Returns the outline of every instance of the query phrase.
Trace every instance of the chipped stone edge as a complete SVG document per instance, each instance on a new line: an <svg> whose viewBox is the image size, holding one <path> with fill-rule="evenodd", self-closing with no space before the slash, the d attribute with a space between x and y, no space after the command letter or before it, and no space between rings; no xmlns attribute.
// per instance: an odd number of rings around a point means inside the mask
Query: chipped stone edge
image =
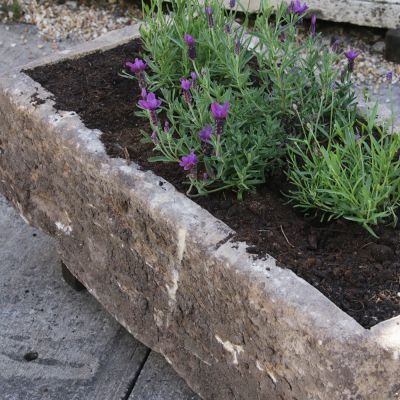
<svg viewBox="0 0 400 400"><path fill-rule="evenodd" d="M227 268L232 268L238 272L244 273L261 282L267 282L270 296L272 290L277 298L302 315L302 323L312 326L317 336L324 337L337 342L356 342L374 343L380 347L393 353L394 358L400 355L400 316L378 324L369 330L365 329L352 318L335 305L319 291L290 270L278 267L271 256L261 261L246 253L246 243L233 242L230 238L234 232L225 224L179 192L170 184L150 171L143 171L134 163L128 166L123 159L112 159L107 156L103 145L100 140L100 131L86 128L75 112L56 112L50 93L21 71L38 66L84 56L97 51L105 51L130 41L140 36L139 31L140 23L132 26L111 32L93 41L82 44L69 51L63 51L26 65L13 75L3 74L0 78L0 91L9 97L16 107L32 114L39 120L50 125L62 137L74 142L77 148L88 156L101 161L103 168L98 173L114 177L128 187L136 180L141 180L142 192L131 195L141 196L147 200L151 198L150 208L157 210L158 214L166 218L181 221L184 236L192 236L192 242L202 243L210 252L211 256L223 261ZM235 358L240 352L240 348L231 348L223 338L219 338L220 342ZM46 100L43 104L35 106L31 103L31 96L35 94ZM67 221L59 221L59 229L68 234L72 230ZM172 298L176 289L173 284L168 289ZM68 128L71 125L80 127L76 129ZM158 186L160 181L164 183L163 187ZM268 301L277 301L270 297Z"/></svg>

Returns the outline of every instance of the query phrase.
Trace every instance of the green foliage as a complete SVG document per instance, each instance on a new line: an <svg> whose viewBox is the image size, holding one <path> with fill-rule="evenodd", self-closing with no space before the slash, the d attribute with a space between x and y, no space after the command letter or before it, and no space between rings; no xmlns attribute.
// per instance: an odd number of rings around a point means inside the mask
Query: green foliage
<svg viewBox="0 0 400 400"><path fill-rule="evenodd" d="M227 92L225 87L219 86L208 87L209 80L199 78L197 89L192 91L193 95L192 104L188 105L180 100L181 95L177 95L175 92L163 91L163 96L168 106L165 110L167 118L171 124L171 128L168 132L158 129L156 149L164 155L154 157L151 161L179 162L181 156L189 154L193 149L201 161L195 171L191 171L189 194L194 188L199 195L229 188L238 192L239 197L246 191L253 189L255 185L265 182L266 169L270 173L281 164L285 149L283 132L277 120L254 110L253 103L248 96L241 99L239 93ZM208 125L214 125L210 111L210 103L214 98L221 102L227 99L231 100L231 107L229 113L237 117L227 118L224 130L225 134L220 136L213 134L209 144L200 141L199 134L200 130ZM208 179L203 179L206 172Z"/></svg>
<svg viewBox="0 0 400 400"><path fill-rule="evenodd" d="M149 5L143 4L145 18L141 32L148 69L138 77L146 82L147 90L158 95L163 101L157 111L141 110L138 114L150 117L153 132L144 132L147 141L153 141L155 154L151 161L179 163L184 168L184 158L190 155L196 160L187 170L188 194L196 196L227 189L237 192L240 199L245 192L254 190L278 170L285 170L292 185L289 196L295 205L307 213L314 212L327 219L344 218L357 222L373 233L371 226L389 219L395 220L395 210L399 204L399 137L374 127L375 112L366 125L357 121L357 109L350 71L341 71L338 65L342 57L321 41L318 35L312 34L300 41L298 31L305 13L296 13L283 3L275 12L264 1L251 29L246 18L242 26L235 23L236 11L224 9L221 0L210 0L206 3L212 10L212 25L202 2L198 0L174 0L168 5L170 13L163 12L162 0L156 0ZM216 102L220 105L229 101L230 108L227 116L220 121L210 112L210 106ZM181 86L181 79L190 79L193 72L198 77L187 92ZM200 139L199 132L206 127L211 127L212 135L209 142ZM191 55L185 34L193 36L196 56ZM165 130L162 123L165 119L171 126ZM162 116L162 121L155 117L156 112ZM123 76L135 78L124 71ZM236 10L243 9L238 3Z"/></svg>
<svg viewBox="0 0 400 400"><path fill-rule="evenodd" d="M12 15L12 20L15 21L19 21L21 18L22 14L21 7L18 0L13 0L11 1L5 2L1 7L2 11L8 16Z"/></svg>
<svg viewBox="0 0 400 400"><path fill-rule="evenodd" d="M361 224L374 236L372 226L381 222L391 220L395 223L397 219L395 212L400 203L400 136L396 134L391 135L388 131L374 127L376 112L372 113L367 124L356 121L346 126L335 124L332 134L328 135L326 141L318 140L316 133L316 126L312 126L304 138L294 139L289 148L289 169L288 176L293 188L289 196L296 206L308 212L313 210L318 214L322 213L322 219L344 218Z"/></svg>
<svg viewBox="0 0 400 400"><path fill-rule="evenodd" d="M341 57L337 53L326 47L318 37L310 35L303 41L299 40L297 30L300 18L296 15L288 12L286 5L281 5L274 13L271 7L264 6L263 15L256 19L253 35L259 39L256 56L260 67L257 72L259 79L262 83L262 89L269 92L269 101L273 103L280 119L286 121L286 125L292 125L295 131L302 127L298 123L314 122L319 115L320 126L327 127L332 119L341 118L349 107L354 107L355 101L355 96L349 76L340 72L336 65ZM331 96L334 87L336 94ZM325 99L321 106L321 98Z"/></svg>

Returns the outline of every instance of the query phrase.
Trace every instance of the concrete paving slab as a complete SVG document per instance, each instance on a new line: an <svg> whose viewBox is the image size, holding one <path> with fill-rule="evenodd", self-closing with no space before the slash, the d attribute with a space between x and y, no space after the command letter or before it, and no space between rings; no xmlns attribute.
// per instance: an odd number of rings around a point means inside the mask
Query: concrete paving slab
<svg viewBox="0 0 400 400"><path fill-rule="evenodd" d="M2 400L82 400L118 400L126 399L141 368L150 351L130 335L112 318L107 314L88 292L74 292L62 279L59 259L54 241L37 230L26 225L1 196L0 199L0 384Z"/></svg>
<svg viewBox="0 0 400 400"><path fill-rule="evenodd" d="M178 380L176 375L164 358L159 354L152 352L140 374L136 384L128 400L141 400L145 399L158 400L201 400L198 396L188 388L185 382L180 377Z"/></svg>
<svg viewBox="0 0 400 400"><path fill-rule="evenodd" d="M65 41L57 43L57 48L52 48L52 44L38 36L36 27L23 24L6 24L0 23L0 71L14 68L18 65L22 65L41 57L55 52L70 46L74 43L70 41Z"/></svg>

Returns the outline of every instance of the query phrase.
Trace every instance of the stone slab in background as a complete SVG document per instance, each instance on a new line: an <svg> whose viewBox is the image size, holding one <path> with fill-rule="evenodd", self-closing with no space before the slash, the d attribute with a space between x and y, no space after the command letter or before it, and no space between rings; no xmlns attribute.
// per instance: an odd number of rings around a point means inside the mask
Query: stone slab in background
<svg viewBox="0 0 400 400"><path fill-rule="evenodd" d="M320 0L306 0L311 12L316 13L319 18L325 20L329 20L339 22L344 22L358 25L392 29L400 27L400 0L336 0L332 1ZM243 6L250 11L258 11L261 0L241 0ZM275 6L279 5L282 0L268 0L268 4ZM229 0L224 0L225 5L229 5Z"/></svg>
<svg viewBox="0 0 400 400"><path fill-rule="evenodd" d="M142 371L141 371L135 386L128 400L141 400L145 399L158 400L199 400L199 397L189 389L183 379L177 379L176 374L171 368L164 358L159 354L152 351Z"/></svg>

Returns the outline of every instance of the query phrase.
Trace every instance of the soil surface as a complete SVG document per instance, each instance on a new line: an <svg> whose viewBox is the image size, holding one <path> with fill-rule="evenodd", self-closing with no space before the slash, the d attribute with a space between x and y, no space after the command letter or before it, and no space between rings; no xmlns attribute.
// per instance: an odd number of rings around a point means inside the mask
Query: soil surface
<svg viewBox="0 0 400 400"><path fill-rule="evenodd" d="M262 257L267 253L275 257L280 265L288 267L318 289L339 307L358 321L362 326L369 328L377 323L400 314L400 230L380 225L376 230L380 239L374 238L358 225L345 221L338 221L328 224L321 224L298 213L286 201L282 194L282 180L272 180L260 187L257 193L246 195L244 201L240 202L233 193L222 193L194 200L237 232L236 239L249 243L248 252ZM141 54L140 42L136 41L103 53L96 53L77 60L67 61L30 70L26 73L53 94L57 110L77 111L87 127L103 131L102 140L110 156L128 158L136 162L145 169L150 169L170 182L180 191L185 191L185 176L177 164L154 164L146 161L153 154L151 145L142 143L142 131L151 131L148 122L135 116L136 105L140 97L140 90L135 82L117 76L127 60L131 60Z"/></svg>

